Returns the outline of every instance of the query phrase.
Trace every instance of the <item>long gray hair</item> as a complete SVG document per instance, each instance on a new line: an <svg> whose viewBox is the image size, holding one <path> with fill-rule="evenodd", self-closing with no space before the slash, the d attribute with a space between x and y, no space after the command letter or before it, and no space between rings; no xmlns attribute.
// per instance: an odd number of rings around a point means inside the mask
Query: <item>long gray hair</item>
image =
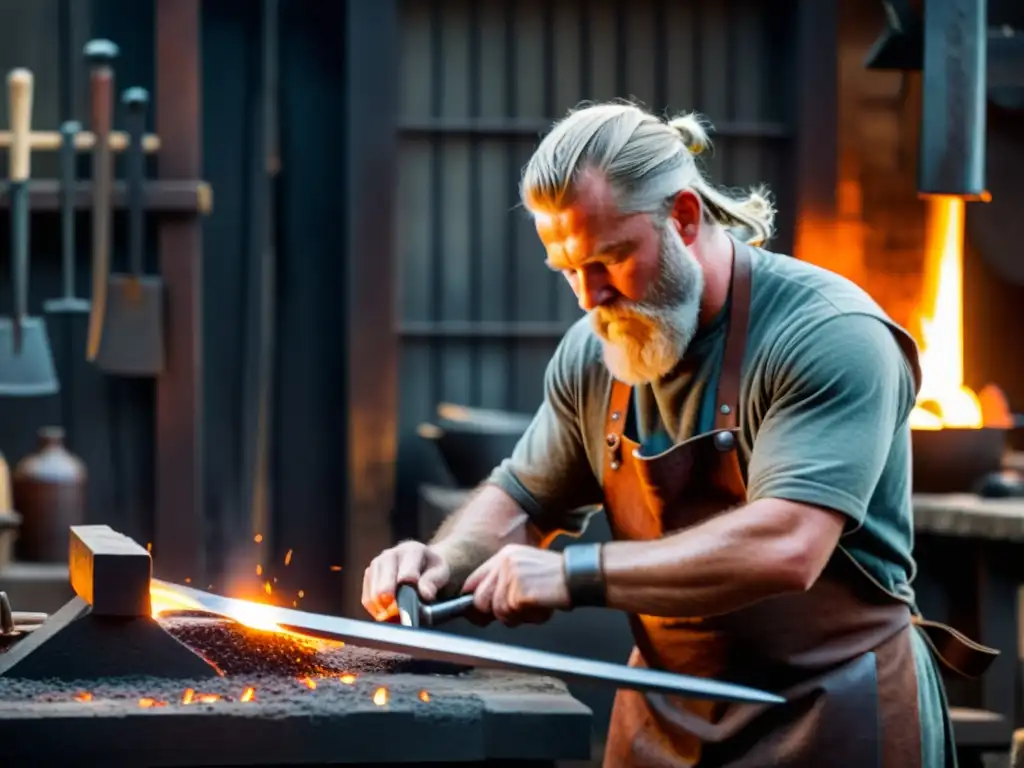
<svg viewBox="0 0 1024 768"><path fill-rule="evenodd" d="M625 213L645 213L661 217L667 215L677 194L686 189L694 191L702 201L707 217L730 230L740 239L752 244L760 244L771 238L774 228L775 209L764 186L739 194L717 189L708 182L693 159L710 146L707 123L697 113L685 113L666 122L633 104L613 102L585 106L572 111L545 136L524 170L520 187L521 198L527 210L560 209L572 203L575 180L582 171L591 169L603 172L612 186L621 211Z"/></svg>

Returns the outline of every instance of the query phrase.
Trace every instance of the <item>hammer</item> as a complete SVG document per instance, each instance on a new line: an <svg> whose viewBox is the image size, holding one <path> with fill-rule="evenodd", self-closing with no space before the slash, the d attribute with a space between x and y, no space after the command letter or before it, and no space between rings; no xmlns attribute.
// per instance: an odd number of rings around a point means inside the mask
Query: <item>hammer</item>
<svg viewBox="0 0 1024 768"><path fill-rule="evenodd" d="M461 617L465 616L473 610L473 594L468 594L434 604L423 604L415 586L404 584L398 587L396 600L399 610L400 623L404 626L413 627L433 627Z"/></svg>

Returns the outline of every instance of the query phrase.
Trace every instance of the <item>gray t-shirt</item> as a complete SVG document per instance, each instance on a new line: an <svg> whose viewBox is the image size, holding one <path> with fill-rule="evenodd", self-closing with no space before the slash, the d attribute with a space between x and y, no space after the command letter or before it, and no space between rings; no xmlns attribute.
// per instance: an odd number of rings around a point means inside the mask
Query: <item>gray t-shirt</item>
<svg viewBox="0 0 1024 768"><path fill-rule="evenodd" d="M871 577L912 604L914 565L908 416L915 402L919 377L916 343L863 291L849 280L807 263L759 249L753 250L750 324L742 374L739 413L741 466L746 476L749 502L771 496L838 510L850 519L842 544ZM567 332L546 369L544 401L512 456L494 471L489 480L511 494L543 532L580 533L595 505L600 505L605 421L612 380L601 359L601 343L592 330L589 318L583 318ZM702 328L677 370L656 384L635 388L626 434L653 452L711 429L727 325L728 305L713 321Z"/></svg>

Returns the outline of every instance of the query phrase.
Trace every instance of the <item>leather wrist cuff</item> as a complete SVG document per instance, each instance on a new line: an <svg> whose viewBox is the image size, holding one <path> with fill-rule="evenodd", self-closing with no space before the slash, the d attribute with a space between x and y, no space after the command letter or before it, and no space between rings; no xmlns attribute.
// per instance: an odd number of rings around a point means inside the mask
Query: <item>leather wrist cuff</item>
<svg viewBox="0 0 1024 768"><path fill-rule="evenodd" d="M602 561L602 543L568 545L563 552L563 566L570 599L571 607L602 607L606 605L606 592Z"/></svg>

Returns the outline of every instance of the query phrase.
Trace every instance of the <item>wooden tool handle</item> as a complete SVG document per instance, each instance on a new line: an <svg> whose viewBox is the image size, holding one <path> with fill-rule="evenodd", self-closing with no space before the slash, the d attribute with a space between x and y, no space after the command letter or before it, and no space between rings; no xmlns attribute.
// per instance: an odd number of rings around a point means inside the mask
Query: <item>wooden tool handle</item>
<svg viewBox="0 0 1024 768"><path fill-rule="evenodd" d="M12 611L13 622L15 626L23 626L38 625L43 623L48 619L48 614L40 612L26 612Z"/></svg>
<svg viewBox="0 0 1024 768"><path fill-rule="evenodd" d="M114 104L114 72L112 64L118 54L117 46L108 40L93 40L86 44L85 55L90 65L91 105L91 128L96 138L93 148L92 245L92 302L88 328L86 358L90 362L94 362L99 352L106 312L108 282L110 271L110 204L113 172L109 136L112 127Z"/></svg>
<svg viewBox="0 0 1024 768"><path fill-rule="evenodd" d="M20 182L27 181L30 175L31 139L31 118L33 103L34 77L31 71L23 68L11 70L7 77L10 121L12 136L9 164L9 174L11 182Z"/></svg>
<svg viewBox="0 0 1024 768"><path fill-rule="evenodd" d="M93 68L90 74L91 92L91 105L90 126L96 138L103 137L106 141L100 140L92 146L94 152L109 152L109 135L112 129L114 104L113 98L114 74L112 67L108 65L101 65Z"/></svg>

